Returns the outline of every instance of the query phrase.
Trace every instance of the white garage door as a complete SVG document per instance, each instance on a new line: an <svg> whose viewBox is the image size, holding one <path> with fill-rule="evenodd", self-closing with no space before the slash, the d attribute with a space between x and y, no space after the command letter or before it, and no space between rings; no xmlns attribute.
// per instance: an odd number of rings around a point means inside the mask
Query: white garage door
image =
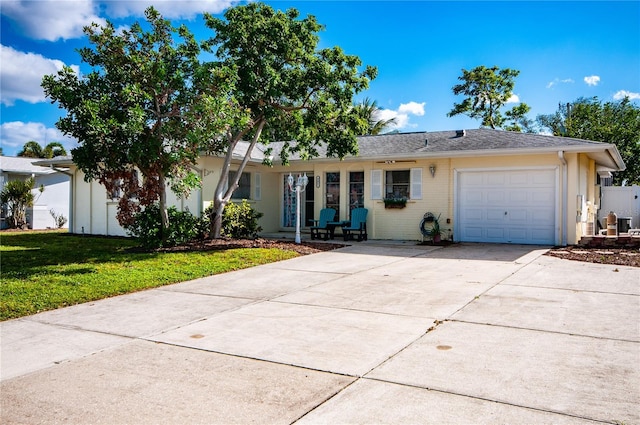
<svg viewBox="0 0 640 425"><path fill-rule="evenodd" d="M458 217L458 240L468 242L484 242L526 244L540 244L551 245L555 244L556 178L556 170L523 170L461 171L458 175L457 209Z"/></svg>

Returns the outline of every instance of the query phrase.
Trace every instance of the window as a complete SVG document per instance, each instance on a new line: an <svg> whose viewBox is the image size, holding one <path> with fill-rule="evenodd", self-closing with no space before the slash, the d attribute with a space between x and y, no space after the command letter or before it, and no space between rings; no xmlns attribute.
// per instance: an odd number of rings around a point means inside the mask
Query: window
<svg viewBox="0 0 640 425"><path fill-rule="evenodd" d="M122 187L122 179L119 178L114 181L111 190L107 190L107 198L112 201L119 200L122 196L123 192Z"/></svg>
<svg viewBox="0 0 640 425"><path fill-rule="evenodd" d="M234 191L232 195L232 199L251 199L251 174L243 171L238 182L238 187ZM233 181L236 176L236 171L229 171L229 182Z"/></svg>
<svg viewBox="0 0 640 425"><path fill-rule="evenodd" d="M135 199L137 196L131 191L134 191L136 186L139 186L139 175L138 170L133 170L133 171L125 173L124 176L113 180L111 185L107 186L107 199L113 201L117 201L125 195L125 189L129 189L128 197Z"/></svg>
<svg viewBox="0 0 640 425"><path fill-rule="evenodd" d="M394 170L385 172L385 198L410 198L410 170Z"/></svg>
<svg viewBox="0 0 640 425"><path fill-rule="evenodd" d="M371 200L381 200L384 198L393 198L422 199L422 168L413 168L409 170L391 170L385 171L378 169L371 170Z"/></svg>
<svg viewBox="0 0 640 425"><path fill-rule="evenodd" d="M326 183L325 206L327 208L332 208L336 210L336 213L340 211L340 172L328 172L325 179Z"/></svg>
<svg viewBox="0 0 640 425"><path fill-rule="evenodd" d="M360 208L364 206L364 171L358 172L349 172L349 209Z"/></svg>

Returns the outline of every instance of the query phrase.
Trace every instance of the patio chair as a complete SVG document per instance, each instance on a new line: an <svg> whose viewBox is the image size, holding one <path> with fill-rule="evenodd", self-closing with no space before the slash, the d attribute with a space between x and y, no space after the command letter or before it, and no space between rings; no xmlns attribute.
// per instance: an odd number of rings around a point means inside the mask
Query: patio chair
<svg viewBox="0 0 640 425"><path fill-rule="evenodd" d="M320 216L318 220L313 220L315 225L311 226L310 225L311 237L312 240L320 237L323 232L323 239L326 240L329 238L332 229L328 223L333 221L335 216L336 212L333 208L325 208L320 211Z"/></svg>
<svg viewBox="0 0 640 425"><path fill-rule="evenodd" d="M367 240L367 229L366 222L368 210L365 208L356 208L351 211L351 220L349 225L341 227L344 235L344 240L347 241L350 239L354 239L354 233L357 232L358 234L358 241Z"/></svg>

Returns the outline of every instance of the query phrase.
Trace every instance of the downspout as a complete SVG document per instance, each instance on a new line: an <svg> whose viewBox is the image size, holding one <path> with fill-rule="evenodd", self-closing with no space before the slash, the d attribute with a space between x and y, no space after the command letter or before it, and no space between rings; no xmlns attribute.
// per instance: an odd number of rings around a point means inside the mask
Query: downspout
<svg viewBox="0 0 640 425"><path fill-rule="evenodd" d="M57 168L50 164L50 168L55 171L63 174L69 176L70 180L69 199L69 233L74 233L74 224L75 218L74 220L75 215L73 198L74 188L74 175L62 169Z"/></svg>
<svg viewBox="0 0 640 425"><path fill-rule="evenodd" d="M564 151L558 151L558 157L562 164L562 209L561 214L562 236L561 245L566 247L567 243L567 228L568 224L567 220L568 218L567 214L568 182L568 175L567 164L566 160L564 156Z"/></svg>

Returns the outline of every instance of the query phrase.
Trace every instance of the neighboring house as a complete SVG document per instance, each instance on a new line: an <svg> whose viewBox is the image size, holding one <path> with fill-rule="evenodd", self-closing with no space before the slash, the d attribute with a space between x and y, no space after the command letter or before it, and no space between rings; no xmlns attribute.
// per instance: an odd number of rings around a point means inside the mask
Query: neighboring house
<svg viewBox="0 0 640 425"><path fill-rule="evenodd" d="M557 245L576 244L584 233L590 218L586 205L600 205L598 185L600 176L624 169L624 163L615 145L577 139L484 129L461 131L423 132L358 137L359 155L347 157L342 161L324 156L305 161L292 157L288 167L275 162L273 167L263 166L264 152L257 148L243 175L237 198L247 198L256 210L265 214L260 223L265 233L293 230L295 225L295 197L289 190L286 182L289 174L306 173L310 180L301 207L301 222L307 224L326 206L338 210L337 219L347 220L353 207L366 207L369 211L367 220L369 239L421 240L420 222L426 212L439 216L446 237L457 241ZM70 232L115 235L126 234L115 219L117 203L97 182L86 183L70 158L41 162L70 168L72 175L72 220ZM221 158L202 156L197 164L204 186L188 199L170 199L179 208L199 215L210 203L221 171ZM384 197L407 197L408 201L404 209L385 209ZM273 146L273 157L278 158L279 144Z"/></svg>
<svg viewBox="0 0 640 425"><path fill-rule="evenodd" d="M57 171L49 167L34 165L38 158L0 156L0 190L2 190L7 182L15 180L26 180L31 177L35 177L35 187L32 191L34 195L34 206L27 209L27 222L29 228L36 229L57 228L56 222L49 211L54 210L56 214L61 215L69 219L69 211L70 177L62 172ZM6 209L3 205L2 212L2 228L6 228L5 217ZM40 186L44 187L44 191L40 192Z"/></svg>

